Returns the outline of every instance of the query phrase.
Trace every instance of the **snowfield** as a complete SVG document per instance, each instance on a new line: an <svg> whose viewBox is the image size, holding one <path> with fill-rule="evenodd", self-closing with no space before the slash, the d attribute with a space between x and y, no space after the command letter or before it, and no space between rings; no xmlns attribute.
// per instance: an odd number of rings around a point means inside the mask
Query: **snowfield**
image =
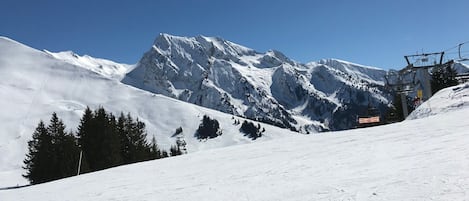
<svg viewBox="0 0 469 201"><path fill-rule="evenodd" d="M121 82L132 70L139 76L147 75L137 65L120 64L107 60L77 55L72 52L58 52L39 51L7 38L0 36L0 156L0 188L28 184L21 175L25 171L21 168L27 149L27 143L40 119L48 123L52 112L57 112L67 126L67 130L75 130L86 105L94 109L100 106L113 113L128 112L147 124L148 138L155 136L160 146L167 149L177 140L171 137L178 127L182 127L189 154L175 157L122 166L33 186L0 191L0 201L118 200L122 201L141 200L234 200L238 201L279 200L469 200L469 139L469 121L466 116L469 111L469 83L442 90L414 111L405 122L378 127L308 135L300 135L287 130L260 123L266 130L262 137L253 141L239 132L240 125L233 124L235 120L245 120L238 117L132 87ZM240 59L241 63L253 63L254 70L248 71L240 66L235 66L242 78L256 80L246 92L253 93L259 88L273 88L282 101L290 104L293 116L299 123L310 124L311 120L300 114L319 105L326 111L336 108L340 101L354 101L361 92L352 90L340 99L337 91L326 91L347 86L351 89L364 87L358 80L367 80L371 83L381 84L380 78L384 71L339 60L324 60L298 68L288 64L265 68L278 60L290 62L279 53L269 50L262 59L252 50L214 38L204 38L215 47L227 53L243 53ZM206 141L200 141L193 137L204 114L219 121L223 132L222 136ZM294 86L300 85L317 95L317 99L294 102L293 94L284 95L290 89L280 89L290 84ZM216 70L215 75L231 75L229 69L217 68L223 66L223 59L217 62L211 58ZM206 82L204 86L218 90L217 83L224 81L222 76ZM180 45L189 45L182 36ZM290 83L298 73L298 83ZM353 82L344 79L349 76ZM374 94L379 101L380 94ZM181 55L191 57L191 53ZM322 103L314 100L327 100Z"/></svg>
<svg viewBox="0 0 469 201"><path fill-rule="evenodd" d="M53 112L57 112L58 116L63 119L68 131L76 131L80 118L87 106L96 109L100 106L117 115L121 112L130 113L133 117L137 117L146 124L149 139L155 136L161 148L166 149L175 144L176 138L171 137L177 128L182 127L189 152L246 143L254 142L239 131L240 125L233 124L236 119L242 122L244 119L220 112L145 91L123 84L116 78L123 77L129 65L118 64L105 60L75 55L69 52L61 53L54 53L39 51L7 38L0 36L0 112L0 167L0 188L27 184L28 182L21 176L25 171L21 168L27 151L27 144L40 120L48 123ZM204 142L193 137L204 115L218 120L223 133L220 137ZM266 130L264 136L255 141L261 141L288 136L295 133L280 128L260 123Z"/></svg>
<svg viewBox="0 0 469 201"><path fill-rule="evenodd" d="M0 198L4 201L36 200L40 201L87 200L182 200L186 201L215 200L233 200L240 201L273 200L292 201L317 200L469 200L468 192L469 188L469 122L467 118L468 108L469 83L442 90L429 101L435 108L445 101L447 106L443 106L432 115L414 115L414 120L384 126L315 135L294 135L290 137L251 144L240 145L208 150L176 157L123 166L24 188L0 191ZM447 94L458 94L451 97ZM448 106L453 109L443 109Z"/></svg>

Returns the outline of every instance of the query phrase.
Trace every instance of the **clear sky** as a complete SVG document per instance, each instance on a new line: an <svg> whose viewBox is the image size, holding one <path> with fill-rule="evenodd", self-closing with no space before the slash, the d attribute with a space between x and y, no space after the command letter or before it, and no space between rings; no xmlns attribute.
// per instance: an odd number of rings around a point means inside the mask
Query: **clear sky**
<svg viewBox="0 0 469 201"><path fill-rule="evenodd" d="M262 52L272 49L278 50L294 60L305 63L325 58L336 58L366 65L397 69L405 66L404 55L426 52L442 51L469 40L469 0L463 0L336 0L108 0L29 0L2 0L0 4L0 35L8 37L35 48L56 51L72 50L80 55L84 54L130 64L136 63L151 46L155 38L161 33L183 36L217 36ZM448 57L456 57L455 48L449 51Z"/></svg>

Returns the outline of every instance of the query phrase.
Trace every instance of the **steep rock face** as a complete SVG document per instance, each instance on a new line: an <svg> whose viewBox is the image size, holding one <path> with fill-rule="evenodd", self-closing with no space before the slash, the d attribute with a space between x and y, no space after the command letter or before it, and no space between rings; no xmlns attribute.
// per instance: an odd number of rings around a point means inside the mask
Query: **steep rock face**
<svg viewBox="0 0 469 201"><path fill-rule="evenodd" d="M273 80L279 80L273 82L271 89L274 97L292 113L317 121L323 124L321 129L330 129L337 130L351 128L356 125L356 118L358 114L366 113L369 106L377 107L384 113L388 106L391 95L384 87L384 83L380 80L376 80L372 78L380 78L386 74L384 70L369 68L337 60L331 60L327 62L329 65L318 63L312 63L300 67L280 68L273 74Z"/></svg>
<svg viewBox="0 0 469 201"><path fill-rule="evenodd" d="M357 115L366 113L369 106L376 107L383 113L388 109L391 97L390 91L384 87L384 78L386 71L376 68L363 66L343 61L330 59L328 60L323 60L315 64L309 64L313 70L311 73L311 82L319 90L325 93L325 95L334 99L334 102L338 103L338 107L331 114L329 123L329 127L333 129L339 129L350 128L356 125L356 119Z"/></svg>
<svg viewBox="0 0 469 201"><path fill-rule="evenodd" d="M259 54L252 50L218 38L200 36L192 38L179 37L162 34L156 40L151 50L146 53L137 65L138 66L124 78L122 82L150 91L228 113L264 121L283 127L293 127L289 123L295 121L290 115L276 100L271 97L267 87L270 81L271 67L284 63L283 59L287 58L281 54L273 51L264 55Z"/></svg>
<svg viewBox="0 0 469 201"><path fill-rule="evenodd" d="M161 34L155 41L152 47L142 58L133 70L124 77L123 82L148 91L161 94L227 113L267 122L281 127L285 127L304 132L313 132L330 129L337 130L350 128L355 125L356 115L370 105L378 106L384 111L390 100L389 95L383 90L385 70L363 66L333 59L325 60L316 63L302 64L292 61L279 51L271 50L264 53L259 53L253 50L219 38L199 36L189 38Z"/></svg>

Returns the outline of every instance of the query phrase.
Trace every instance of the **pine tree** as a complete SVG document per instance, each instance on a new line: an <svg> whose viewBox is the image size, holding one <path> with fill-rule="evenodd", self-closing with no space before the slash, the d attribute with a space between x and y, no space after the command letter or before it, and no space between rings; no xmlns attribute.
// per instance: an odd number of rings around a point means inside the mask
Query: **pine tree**
<svg viewBox="0 0 469 201"><path fill-rule="evenodd" d="M60 141L56 146L56 152L58 155L58 163L60 168L61 178L73 176L77 174L78 165L80 150L78 146L76 137L74 136L72 132L70 132L61 137ZM86 171L86 168L83 169Z"/></svg>
<svg viewBox="0 0 469 201"><path fill-rule="evenodd" d="M145 127L145 123L142 122L137 118L134 125L136 125L131 133L131 142L134 147L133 160L132 162L136 162L143 161L150 159L150 146L147 142L146 137L147 139L147 135Z"/></svg>
<svg viewBox="0 0 469 201"><path fill-rule="evenodd" d="M78 135L78 143L83 153L82 158L82 165L81 172L85 172L93 170L89 163L93 163L93 157L92 157L94 150L98 148L93 142L92 129L93 131L93 123L94 115L92 111L88 106L85 110L83 115L80 121L78 128L77 137ZM91 156L91 159L88 158L88 156ZM83 165L86 164L86 166ZM82 168L85 167L87 168Z"/></svg>
<svg viewBox="0 0 469 201"><path fill-rule="evenodd" d="M431 82L432 94L434 94L440 90L447 87L454 86L458 84L458 82L456 79L457 71L450 67L451 66L446 66L448 67L435 68L433 72L432 73L432 80Z"/></svg>
<svg viewBox="0 0 469 201"><path fill-rule="evenodd" d="M201 123L198 128L196 133L195 136L196 137L199 139L215 138L221 135L222 135L222 133L220 129L219 123L216 119L212 119L206 115L204 115Z"/></svg>
<svg viewBox="0 0 469 201"><path fill-rule="evenodd" d="M64 151L62 148L61 144L65 137L65 126L62 121L58 118L57 114L54 112L52 115L49 125L47 129L48 134L51 136L52 140L52 154L48 157L50 157L50 164L49 162L51 173L52 179L59 179L63 177L62 172L61 162L64 160L62 155Z"/></svg>
<svg viewBox="0 0 469 201"><path fill-rule="evenodd" d="M48 156L52 153L52 138L48 133L45 124L41 120L32 136L34 138L28 142L28 153L24 162L25 166L23 167L27 172L22 176L29 180L31 184L36 184L46 182L52 180L50 174Z"/></svg>
<svg viewBox="0 0 469 201"><path fill-rule="evenodd" d="M138 118L134 121L132 117L128 114L125 116L121 113L117 123L117 129L121 145L121 155L125 164L147 160L152 159L151 147L148 143L146 139L147 135L144 123L138 120Z"/></svg>
<svg viewBox="0 0 469 201"><path fill-rule="evenodd" d="M173 156L182 155L182 153L180 149L177 145L172 145L170 148L170 156Z"/></svg>
<svg viewBox="0 0 469 201"><path fill-rule="evenodd" d="M61 119L59 119L56 113L53 113L49 124L47 128L41 120L33 135L33 139L28 142L28 146L29 152L26 159L24 161L27 172L24 176L33 184L41 183L74 175L76 174L79 150L77 145L76 138L70 133L65 133L65 126Z"/></svg>
<svg viewBox="0 0 469 201"><path fill-rule="evenodd" d="M159 148L157 144L157 142L155 136L153 136L152 139L150 146L150 159L157 159L162 158L160 149Z"/></svg>
<svg viewBox="0 0 469 201"><path fill-rule="evenodd" d="M50 169L54 170L53 179L57 179L71 176L76 175L79 156L79 150L75 136L71 133L65 133L65 126L61 119L59 119L56 113L53 113L49 125L46 129L52 138L53 150L53 155L50 157L54 160L52 161Z"/></svg>
<svg viewBox="0 0 469 201"><path fill-rule="evenodd" d="M154 137L150 145L146 139L147 135L144 123L138 120L138 118L134 121L130 114L125 117L122 113L118 120L112 113L107 113L102 107L92 112L88 106L80 121L77 134L78 138L74 136L72 132L65 132L65 126L62 120L58 118L57 114L53 113L48 127L41 120L33 135L33 139L28 142L28 153L24 162L24 169L28 170L24 176L33 184L45 182L70 176L77 174L80 152L82 150L83 154L80 173L99 170L123 164L165 157L168 157L168 152L159 150ZM172 155L177 154L173 150Z"/></svg>
<svg viewBox="0 0 469 201"><path fill-rule="evenodd" d="M88 108L86 109L79 126L78 131L79 142L83 151L83 154L91 171L99 170L123 164L120 149L121 149L119 136L117 130L117 123L115 117L111 114L107 114L103 107L99 107L94 113Z"/></svg>
<svg viewBox="0 0 469 201"><path fill-rule="evenodd" d="M131 148L130 141L130 130L129 125L131 121L121 112L119 117L118 118L116 127L119 138L120 146L120 154L122 158L124 164L127 164L130 160L130 151L129 149Z"/></svg>
<svg viewBox="0 0 469 201"><path fill-rule="evenodd" d="M111 114L107 114L104 108L101 107L96 110L94 114L92 136L93 134L94 143L93 147L95 148L92 159L89 163L90 167L94 170L99 170L123 164L122 162L122 158L120 154L120 146L119 137L117 133L117 129L115 117ZM90 159L90 155L86 156Z"/></svg>
<svg viewBox="0 0 469 201"><path fill-rule="evenodd" d="M261 131L261 126L258 122L257 128L252 122L249 122L245 120L242 124L240 130L241 132L245 133L245 136L247 136L253 140L255 140L260 137L262 136L262 134L265 130L265 129Z"/></svg>

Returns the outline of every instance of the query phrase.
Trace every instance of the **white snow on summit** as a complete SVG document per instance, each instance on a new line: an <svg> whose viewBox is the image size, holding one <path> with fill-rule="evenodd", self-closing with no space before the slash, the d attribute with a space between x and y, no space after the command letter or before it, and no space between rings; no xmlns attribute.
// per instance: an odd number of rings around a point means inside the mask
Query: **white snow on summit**
<svg viewBox="0 0 469 201"><path fill-rule="evenodd" d="M193 37L184 37L161 34L155 41L152 47L144 55L132 71L127 74L122 81L138 88L238 116L254 119L306 133L317 132L325 129L338 130L351 128L355 126L357 113L372 104L384 112L390 102L391 97L386 89L383 82L386 71L377 68L369 67L333 59L321 61L317 63L303 64L292 61L279 51L273 50L261 53L226 40L216 37L197 36Z"/></svg>
<svg viewBox="0 0 469 201"><path fill-rule="evenodd" d="M100 59L89 56L88 55L80 56L71 51L67 51L55 53L45 50L43 51L55 58L80 67L83 67L107 77L115 79L122 79L128 71L130 71L134 65L123 64L104 59Z"/></svg>

